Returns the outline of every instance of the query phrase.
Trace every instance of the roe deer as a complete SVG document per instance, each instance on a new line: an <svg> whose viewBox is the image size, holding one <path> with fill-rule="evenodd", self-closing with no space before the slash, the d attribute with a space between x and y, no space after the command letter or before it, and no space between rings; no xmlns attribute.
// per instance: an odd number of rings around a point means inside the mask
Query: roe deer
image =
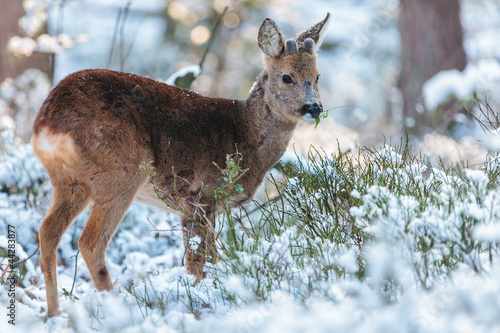
<svg viewBox="0 0 500 333"><path fill-rule="evenodd" d="M61 81L51 92L36 117L32 142L35 152L47 170L53 185L53 197L50 208L39 229L41 268L44 276L49 317L59 314L56 268L58 244L73 220L92 202L91 214L79 240L78 245L96 288L111 290L113 286L105 260L105 253L108 243L133 200L160 207L173 209L180 215L185 249L185 263L188 273L196 276L196 283L205 276L203 269L207 258L217 259L214 241L214 215L219 210L214 203L214 191L221 185L220 172L214 163L224 167L227 155L238 151L242 156L240 167L248 170L239 181L245 191L230 198L236 205L249 200L270 168L279 160L286 148L298 121L304 119L311 122L323 112L318 90L318 73L315 53L321 44L329 21L328 13L326 18L312 27L285 42L275 22L267 17L261 24L257 40L264 57L264 67L246 100L233 100L205 97L193 92L134 75L106 70L86 70L73 73ZM197 236L200 242L196 249L189 247L189 241ZM145 171L144 166L155 171L151 173ZM168 203L168 208L158 195Z"/></svg>

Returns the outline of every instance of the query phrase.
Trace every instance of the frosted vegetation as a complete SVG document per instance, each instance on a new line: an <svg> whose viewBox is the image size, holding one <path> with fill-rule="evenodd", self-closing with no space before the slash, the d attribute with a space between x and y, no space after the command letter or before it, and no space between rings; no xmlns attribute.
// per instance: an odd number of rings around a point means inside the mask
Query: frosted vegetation
<svg viewBox="0 0 500 333"><path fill-rule="evenodd" d="M312 148L306 158L288 151L284 159L269 175L258 200L245 207L225 211L217 222L219 263L206 266L207 278L192 287L194 280L183 267L184 250L178 217L140 204L132 204L110 244L106 259L115 288L112 292L96 292L85 264L78 252L77 241L89 216L86 210L63 236L58 253L58 278L62 316L46 319L45 284L40 270L37 233L52 194L48 176L29 145L29 132L33 117L51 85L42 73L31 69L18 78L5 81L0 87L0 136L0 276L6 264L7 226L15 225L17 234L16 267L21 276L16 297L16 326L8 325L6 319L0 319L0 332L192 332L492 332L500 330L500 248L500 155L489 152L473 170L464 165L436 163L436 159L412 152L406 140L363 149L356 153L325 153L320 147ZM397 51L396 1L337 1L331 10L336 25L326 37L332 48L321 50L319 57L325 108L352 105L337 112L350 115L344 122L363 130L386 122L382 105L398 102L394 92ZM204 93L214 93L214 68L223 63L226 71L220 75L215 96L246 95L255 73L261 66L259 54L241 51L247 43L255 48L255 27L242 24L237 38L224 40L226 46L207 56L205 68L185 65L197 63L182 45L156 46L157 53L148 51L144 44L161 34L158 16L147 20L129 17L134 24L123 29L130 35L138 34L127 64L117 49L110 67L126 64L125 70L150 74L177 73L169 77L170 84L185 74L200 75L194 87ZM436 108L450 96L468 103L477 95L491 93L500 75L498 63L490 59L498 57L498 14L485 16L476 1L463 1L463 21L466 34L465 48L471 62L464 73L442 72L425 84L425 103ZM75 61L85 67L105 67L109 49L109 38L92 45L87 34L59 32L37 36L37 32L47 19L47 5L59 3L46 0L24 0L27 15L19 22L27 36L13 38L8 47L12 54L26 56L34 52L59 52L56 77L73 70ZM242 173L236 156L228 156L227 166L220 166L225 185L215 192L222 204L227 203L229 187L241 191L237 179ZM256 22L266 15L276 18L279 25L295 33L297 23L295 15L280 15L265 7L252 21ZM493 132L483 137L490 151L498 151L498 118L484 123ZM274 3L296 12L314 9L307 1ZM78 10L83 2L68 2L67 18L85 14ZM0 305L3 310L10 300L5 283L0 282ZM174 55L184 59L168 69L151 69L159 63L175 63ZM158 5L154 0L134 3L145 11ZM317 17L322 17L331 0L319 1ZM112 35L114 22L107 28L82 22ZM199 15L204 9L200 2L190 1ZM71 53L82 56L70 62ZM316 129L327 128L327 119ZM22 111L10 118L13 109ZM93 57L95 51L106 55ZM213 2L223 7L224 1Z"/></svg>
<svg viewBox="0 0 500 333"><path fill-rule="evenodd" d="M45 294L37 254L22 262L23 275L18 291L18 321L14 332L26 332L44 328L56 332L78 332L101 331L111 332L170 331L300 331L400 332L404 331L447 332L467 331L490 332L500 328L497 314L500 310L499 294L500 194L499 186L500 156L492 154L478 171L458 166L431 165L424 157L413 156L403 140L399 145L386 145L378 149L366 149L361 155L341 154L330 156L313 149L307 158L297 156L293 162L282 163L269 179L278 189L275 198L235 211L228 211L219 219L217 245L221 261L207 267L208 277L193 288L194 277L187 275L181 264L183 253L182 241L177 219L141 205L133 205L109 247L107 259L116 289L110 292L95 292L88 272L77 250L77 240L88 214L84 213L64 236L59 250L59 287L62 292L62 316L45 320ZM47 199L50 188L47 176L28 145L14 146L12 133L2 132L0 223L1 235L6 235L8 224L16 225L19 260L36 251L36 232L47 207ZM226 184L216 192L223 204L228 188L236 187L240 170L235 157L228 157L226 168L221 171ZM0 298L5 305L8 299L3 291ZM7 238L0 236L0 248Z"/></svg>

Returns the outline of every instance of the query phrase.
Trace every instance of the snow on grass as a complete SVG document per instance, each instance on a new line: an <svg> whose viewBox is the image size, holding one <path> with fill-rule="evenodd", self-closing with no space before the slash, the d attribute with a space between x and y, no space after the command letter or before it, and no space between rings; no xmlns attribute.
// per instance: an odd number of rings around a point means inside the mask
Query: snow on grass
<svg viewBox="0 0 500 333"><path fill-rule="evenodd" d="M179 78L185 77L186 75L191 74L192 74L194 78L198 77L200 75L201 71L201 70L200 66L196 65L191 65L182 68L170 76L165 80L165 83L169 85L175 86L175 81Z"/></svg>
<svg viewBox="0 0 500 333"><path fill-rule="evenodd" d="M44 281L40 270L38 252L26 261L27 274L16 291L16 327L0 320L0 332L141 332L212 331L307 332L456 332L461 331L490 332L500 329L500 299L498 226L500 222L500 194L498 188L498 174L493 164L484 170L451 169L424 164L407 150L387 145L379 150L368 150L361 163L345 155L334 156L316 155L316 160L302 158L283 166L283 203L279 200L239 223L224 221L235 217L225 216L216 227L222 229L217 245L221 261L206 266L207 277L194 287L195 277L187 274L181 263L184 253L178 219L164 212L136 204L130 208L110 244L106 258L115 289L97 293L81 256L77 255L77 240L88 217L88 211L76 220L63 237L58 254L58 279L62 316L47 319ZM39 173L29 192L34 198L14 192L16 181L22 183L24 177L12 178L10 187L2 192L0 227L3 236L9 224L16 226L19 258L25 258L36 249L36 231L47 208L47 201L38 199L45 196L46 173ZM2 167L14 161L34 158L29 146L19 146L9 151L26 151L9 157L2 155ZM3 309L10 300L5 283L1 287L0 304ZM5 237L0 236L0 248L5 248ZM230 225L236 238L228 238Z"/></svg>
<svg viewBox="0 0 500 333"><path fill-rule="evenodd" d="M469 63L463 72L453 69L439 72L431 78L424 84L422 89L424 101L426 106L429 110L436 110L439 106L453 97L463 101L472 99L475 92L482 90L490 94L500 85L500 64L494 60L487 59L479 61L476 63Z"/></svg>

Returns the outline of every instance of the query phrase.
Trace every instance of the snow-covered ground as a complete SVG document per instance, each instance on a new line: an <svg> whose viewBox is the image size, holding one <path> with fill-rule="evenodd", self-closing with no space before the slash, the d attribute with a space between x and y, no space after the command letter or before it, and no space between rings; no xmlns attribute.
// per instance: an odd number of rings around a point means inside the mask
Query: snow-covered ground
<svg viewBox="0 0 500 333"><path fill-rule="evenodd" d="M381 185L369 186L364 193L354 189L350 195L360 199L360 205L350 210L358 225L377 240L366 244L362 248L321 238L309 238L297 224L285 227L279 233L262 238L257 245L251 237L247 239L236 260L207 266L208 277L193 287L194 277L188 275L181 265L183 250L177 219L163 211L135 204L128 211L109 247L106 260L115 286L114 291L96 292L82 257L78 256L76 243L89 213L83 213L64 235L59 250L58 278L62 315L47 320L45 290L38 258L36 232L46 210L50 189L45 172L28 145L15 146L12 135L2 132L7 151L0 158L0 182L11 188L17 188L17 194L0 193L0 248L7 248L8 225L15 226L18 258L23 259L35 252L26 262L23 286L16 287L15 327L5 320L5 310L10 301L7 284L1 286L0 300L4 315L0 323L0 332L199 332L433 332L500 332L500 273L498 245L500 238L500 190L488 186L488 179L483 171L465 171L462 179L417 162L396 168L403 158L388 145L377 154L390 165L374 171L381 178L392 178L407 194L396 193ZM311 248L321 249L320 261L296 251L307 243ZM332 216L319 214L317 224L327 229L336 224ZM492 172L500 167L498 155L490 160L487 169ZM334 266L340 275L323 275L322 270ZM313 208L315 199L313 194L302 204ZM427 186L429 202L417 193ZM356 273L366 269L366 279L356 279ZM300 191L303 187L298 179L290 183ZM446 259L453 261L462 256L453 267L446 265ZM433 192L434 184L442 184L438 192ZM361 268L359 258L363 258L367 267ZM335 178L335 171L323 170L328 174ZM270 268L269 272L258 272L259 268ZM448 251L456 248L456 257ZM426 243L429 248L428 252L422 250ZM229 268L238 266L239 273Z"/></svg>

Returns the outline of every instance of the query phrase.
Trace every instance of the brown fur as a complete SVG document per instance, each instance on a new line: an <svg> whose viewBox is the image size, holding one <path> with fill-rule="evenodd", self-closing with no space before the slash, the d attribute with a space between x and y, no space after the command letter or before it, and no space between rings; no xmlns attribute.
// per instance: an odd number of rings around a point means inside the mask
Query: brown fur
<svg viewBox="0 0 500 333"><path fill-rule="evenodd" d="M86 70L69 75L54 88L43 105L35 121L32 141L35 151L48 171L54 190L52 205L40 228L41 265L46 284L49 317L59 313L56 272L56 250L62 235L76 217L89 203L93 203L90 217L78 242L80 250L98 290L114 288L104 258L107 245L133 199L166 208L155 196L153 185L171 208L181 213L186 251L185 261L188 272L195 275L198 281L204 277L203 266L208 256L216 261L216 250L214 246L213 216L218 210L213 204L213 191L221 185L220 172L214 164L224 167L226 155L238 151L242 156L241 167L249 170L239 182L244 188L244 193L233 197L235 204L249 200L268 171L279 159L284 152L297 123L304 115L304 106L314 103L320 104L317 83L316 56L302 51L286 57L281 49L279 54L266 57L265 66L247 100L240 101L205 97L198 94L135 75L104 70ZM196 251L190 248L188 242L193 236L200 236L201 242ZM295 84L285 84L281 78L286 74L293 78ZM144 167L154 173L150 185ZM275 24L268 32L276 40Z"/></svg>

